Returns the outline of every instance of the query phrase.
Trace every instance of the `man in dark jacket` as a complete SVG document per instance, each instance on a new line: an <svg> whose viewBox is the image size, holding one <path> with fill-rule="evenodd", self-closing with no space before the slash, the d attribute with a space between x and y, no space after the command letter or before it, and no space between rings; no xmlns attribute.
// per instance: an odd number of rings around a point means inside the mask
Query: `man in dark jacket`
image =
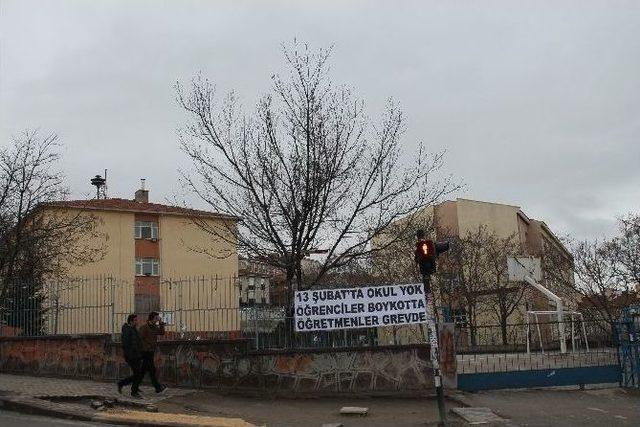
<svg viewBox="0 0 640 427"><path fill-rule="evenodd" d="M119 381L117 384L119 394L122 393L122 388L128 384L132 384L131 389L131 397L140 397L139 392L139 385L143 377L142 366L142 341L137 328L137 315L131 314L127 317L127 322L122 326L121 335L122 347L125 360L132 370L132 375Z"/></svg>
<svg viewBox="0 0 640 427"><path fill-rule="evenodd" d="M154 363L154 356L157 345L157 336L165 333L164 323L157 312L151 312L148 317L148 321L144 325L140 327L139 332L142 343L142 379L147 372L155 389L156 393L163 393L167 388L166 386L159 383L156 376L156 369Z"/></svg>

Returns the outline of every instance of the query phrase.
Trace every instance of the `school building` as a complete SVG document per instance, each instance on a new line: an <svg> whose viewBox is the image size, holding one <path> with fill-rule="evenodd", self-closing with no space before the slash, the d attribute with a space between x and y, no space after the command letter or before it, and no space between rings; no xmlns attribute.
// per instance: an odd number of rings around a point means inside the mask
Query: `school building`
<svg viewBox="0 0 640 427"><path fill-rule="evenodd" d="M41 206L46 215L90 215L95 219L96 231L78 244L100 246L104 249L104 255L99 261L78 265L67 265L65 279L52 281L45 291L49 306L56 308L47 314L49 331L56 333L102 333L117 330L129 313L133 312L144 316L151 311L161 311L171 332L214 331L234 332L240 330L239 308L237 243L235 230L238 218L218 213L149 202L149 190L141 186L133 199L113 198L51 202Z"/></svg>

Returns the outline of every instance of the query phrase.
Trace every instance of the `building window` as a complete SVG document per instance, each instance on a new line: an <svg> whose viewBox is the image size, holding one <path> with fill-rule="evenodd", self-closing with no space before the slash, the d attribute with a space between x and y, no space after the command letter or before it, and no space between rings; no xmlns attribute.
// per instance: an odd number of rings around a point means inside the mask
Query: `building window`
<svg viewBox="0 0 640 427"><path fill-rule="evenodd" d="M144 258L140 259L136 259L136 276L159 276L159 262L157 259L149 258Z"/></svg>
<svg viewBox="0 0 640 427"><path fill-rule="evenodd" d="M134 229L135 229L135 239L158 239L158 226L157 222L147 221L136 221Z"/></svg>

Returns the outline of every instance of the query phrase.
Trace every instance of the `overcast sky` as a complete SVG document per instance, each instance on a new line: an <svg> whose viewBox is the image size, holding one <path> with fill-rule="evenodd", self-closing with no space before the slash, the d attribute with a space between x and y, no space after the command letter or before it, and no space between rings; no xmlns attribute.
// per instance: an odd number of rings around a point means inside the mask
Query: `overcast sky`
<svg viewBox="0 0 640 427"><path fill-rule="evenodd" d="M331 75L334 82L349 84L366 103L374 118L388 97L394 97L406 112L407 130L403 141L408 151L422 139L432 151L447 149L446 172L466 182L466 189L456 196L519 205L529 216L544 220L557 232L584 239L613 232L615 216L640 209L640 1L501 1L411 1L228 1L0 1L0 144L7 144L10 136L28 127L57 133L65 145L64 169L75 198L90 195L89 178L109 168L109 192L112 197L132 197L141 177L146 177L153 201L164 202L179 190L177 168L189 166L177 145L176 129L186 119L175 103L173 85L176 80L186 81L199 71L213 80L220 91L235 89L249 108L269 87L271 74L282 69L281 43L297 38L319 48L335 44Z"/></svg>

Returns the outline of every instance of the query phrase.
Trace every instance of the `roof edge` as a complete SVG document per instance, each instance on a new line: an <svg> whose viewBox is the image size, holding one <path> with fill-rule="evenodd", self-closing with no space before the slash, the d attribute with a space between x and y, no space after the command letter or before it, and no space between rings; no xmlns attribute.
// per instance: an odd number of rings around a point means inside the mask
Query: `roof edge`
<svg viewBox="0 0 640 427"><path fill-rule="evenodd" d="M153 214L174 216L190 218L188 217L212 218L234 220L240 222L241 218L236 216L222 213L202 211L189 208L183 208L178 206L160 205L178 209L184 209L188 211L184 212L173 212L169 210L150 210L130 208L107 207L99 206L88 206L74 203L73 201L56 201L52 202L44 202L39 204L36 209L50 208L67 209L75 209L85 211L127 212L134 213Z"/></svg>

